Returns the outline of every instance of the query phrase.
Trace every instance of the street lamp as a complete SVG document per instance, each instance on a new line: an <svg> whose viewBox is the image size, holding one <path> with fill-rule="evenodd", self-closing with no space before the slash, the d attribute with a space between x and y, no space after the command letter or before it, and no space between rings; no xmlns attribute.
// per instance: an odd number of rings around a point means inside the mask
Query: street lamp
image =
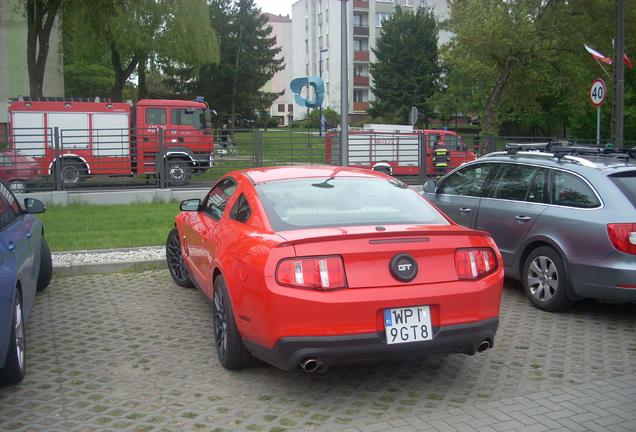
<svg viewBox="0 0 636 432"><path fill-rule="evenodd" d="M322 102L319 107L319 136L322 137L323 127ZM323 53L328 51L328 49L324 48L326 49L321 49L319 52L319 76L322 80L322 55Z"/></svg>

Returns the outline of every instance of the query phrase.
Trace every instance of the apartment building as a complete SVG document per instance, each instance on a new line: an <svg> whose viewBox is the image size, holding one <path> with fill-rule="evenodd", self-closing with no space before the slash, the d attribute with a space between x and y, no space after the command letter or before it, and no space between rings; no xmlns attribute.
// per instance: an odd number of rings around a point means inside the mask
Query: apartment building
<svg viewBox="0 0 636 432"><path fill-rule="evenodd" d="M292 43L293 61L286 66L291 68L292 77L311 76L322 76L325 83L325 96L323 107L328 107L340 112L341 72L341 0L297 0L292 7ZM376 60L372 50L381 34L382 23L392 16L397 5L404 10L416 11L420 7L432 8L438 19L445 19L448 15L448 4L446 0L347 0L348 71L349 113L352 121L365 117L370 102L374 100L372 89L372 79L369 72L369 64ZM451 36L447 33L440 33L439 44L445 43ZM294 115L296 119L305 118L306 112L298 112Z"/></svg>
<svg viewBox="0 0 636 432"><path fill-rule="evenodd" d="M263 87L263 91L279 95L273 102L270 108L269 113L271 117L277 120L279 126L287 126L294 120L294 102L293 95L289 88L289 83L293 79L291 66L292 58L292 21L289 16L276 15L268 13L263 14L267 19L269 24L272 28L272 34L276 39L276 46L282 49L276 58L284 58L284 68L276 73L272 79Z"/></svg>

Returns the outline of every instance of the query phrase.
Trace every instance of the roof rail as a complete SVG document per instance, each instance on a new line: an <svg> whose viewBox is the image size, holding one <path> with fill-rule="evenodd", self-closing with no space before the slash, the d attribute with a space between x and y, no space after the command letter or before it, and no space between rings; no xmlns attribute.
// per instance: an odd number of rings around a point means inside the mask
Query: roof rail
<svg viewBox="0 0 636 432"><path fill-rule="evenodd" d="M609 147L604 147L582 146L576 145L573 141L561 140L556 142L536 143L508 143L505 148L506 154L516 154L522 151L533 151L551 153L555 157L559 159L567 155L591 155L605 157L611 157L623 160L636 159L636 148L620 149L616 149Z"/></svg>

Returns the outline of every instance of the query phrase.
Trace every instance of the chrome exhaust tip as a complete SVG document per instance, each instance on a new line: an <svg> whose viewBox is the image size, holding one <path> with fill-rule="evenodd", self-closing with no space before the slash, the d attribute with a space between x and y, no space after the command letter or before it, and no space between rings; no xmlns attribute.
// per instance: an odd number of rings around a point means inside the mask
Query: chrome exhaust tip
<svg viewBox="0 0 636 432"><path fill-rule="evenodd" d="M311 373L316 371L320 368L321 364L322 363L318 360L314 358L308 358L299 362L299 366L303 371L307 373Z"/></svg>
<svg viewBox="0 0 636 432"><path fill-rule="evenodd" d="M486 339L487 340L483 340L479 345L477 349L477 351L481 353L490 348L491 344L489 343L491 342Z"/></svg>

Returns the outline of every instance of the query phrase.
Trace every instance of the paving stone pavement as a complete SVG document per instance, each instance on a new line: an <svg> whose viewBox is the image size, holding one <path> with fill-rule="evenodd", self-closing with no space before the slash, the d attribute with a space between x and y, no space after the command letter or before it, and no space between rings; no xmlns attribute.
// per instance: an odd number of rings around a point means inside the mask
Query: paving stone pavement
<svg viewBox="0 0 636 432"><path fill-rule="evenodd" d="M476 356L455 355L437 356L418 361L332 368L327 374L288 373L263 364L238 372L225 371L218 363L213 346L209 303L199 292L175 286L166 270L56 277L49 288L38 296L27 327L28 373L20 386L0 388L0 430L37 431L147 430L266 431L446 431L636 431L636 305L611 305L588 301L576 304L570 312L547 314L529 306L517 284L508 280L503 299L501 321L494 348Z"/></svg>

